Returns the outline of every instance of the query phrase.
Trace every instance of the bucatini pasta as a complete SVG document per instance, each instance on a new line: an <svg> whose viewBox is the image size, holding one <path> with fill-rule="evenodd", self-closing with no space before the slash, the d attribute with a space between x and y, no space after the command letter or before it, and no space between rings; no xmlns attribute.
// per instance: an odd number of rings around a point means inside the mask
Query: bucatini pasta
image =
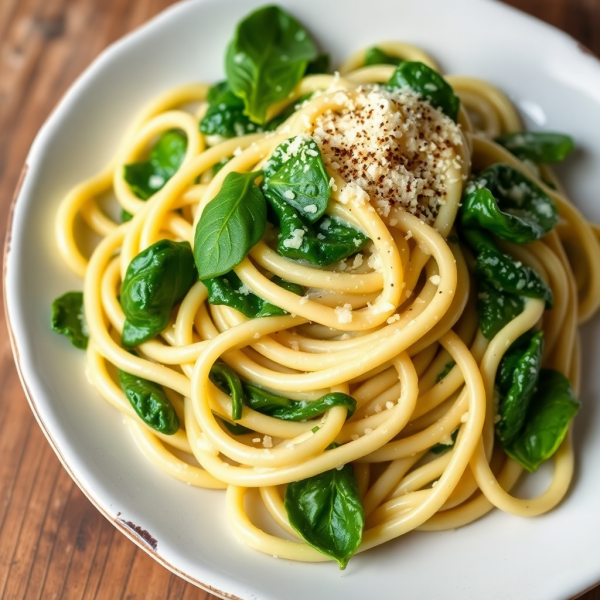
<svg viewBox="0 0 600 600"><path fill-rule="evenodd" d="M409 44L389 42L355 53L332 75L305 29L285 11L272 6L257 10L239 23L226 55L227 80L216 85L190 84L165 92L144 109L121 140L109 165L71 190L60 206L56 224L58 247L68 267L83 279L83 293L73 291L54 301L53 327L86 351L89 379L98 392L124 414L141 451L158 467L187 484L226 491L226 511L235 536L249 546L278 557L306 561L336 560L343 569L352 555L414 530L444 530L470 523L495 507L519 516L536 516L557 506L569 488L575 462L568 427L579 406L579 324L592 317L600 301L599 245L595 231L570 200L546 164L563 159L573 147L567 135L523 132L519 116L505 95L487 82L466 77L442 76L433 58ZM524 469L532 471L553 456L553 480L541 496L524 500L510 494ZM252 524L243 501L248 489L255 487L282 534L276 537ZM82 225L102 238L89 257L79 247L74 234ZM112 194L122 213L114 219L102 200Z"/></svg>

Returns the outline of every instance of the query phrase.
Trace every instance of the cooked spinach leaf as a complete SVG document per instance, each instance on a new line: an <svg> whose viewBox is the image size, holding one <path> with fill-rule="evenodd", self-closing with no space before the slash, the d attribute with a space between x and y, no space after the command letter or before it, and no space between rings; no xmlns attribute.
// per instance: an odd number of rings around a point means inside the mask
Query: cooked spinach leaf
<svg viewBox="0 0 600 600"><path fill-rule="evenodd" d="M86 349L88 342L88 332L85 318L83 302L83 293L75 291L73 292L68 292L55 299L52 304L51 327L54 332L64 335L71 341L72 345L80 349Z"/></svg>
<svg viewBox="0 0 600 600"><path fill-rule="evenodd" d="M347 419L352 416L356 408L356 400L347 394L336 392L329 393L314 401L293 401L249 384L244 386L246 394L246 402L248 406L257 411L279 419L291 421L300 421L309 420L317 417L336 406L344 406L348 409Z"/></svg>
<svg viewBox="0 0 600 600"><path fill-rule="evenodd" d="M164 239L150 246L135 257L129 265L121 287L120 300L126 318L122 334L122 344L128 348L135 346L157 335L167 326L174 306L184 297L197 279L193 256L190 246L187 242L175 242Z"/></svg>
<svg viewBox="0 0 600 600"><path fill-rule="evenodd" d="M444 369L440 372L436 378L436 383L438 383L448 375L452 370L456 364L455 360L451 360L445 365Z"/></svg>
<svg viewBox="0 0 600 600"><path fill-rule="evenodd" d="M573 139L569 136L564 134L548 132L520 132L501 135L494 140L504 147L515 156L521 160L528 160L538 163L552 163L561 162L576 148Z"/></svg>
<svg viewBox="0 0 600 600"><path fill-rule="evenodd" d="M524 427L512 443L504 446L506 453L530 472L535 472L541 463L549 459L556 451L567 434L570 422L580 409L581 403L576 397L567 378L560 372L550 369L541 369L538 387L532 399L526 418Z"/></svg>
<svg viewBox="0 0 600 600"><path fill-rule="evenodd" d="M238 23L233 39L229 45L226 57L226 71L228 83L235 94L244 101L245 113L255 123L264 124L268 107L286 98L302 77L309 63L317 58L318 54L316 46L305 29L289 13L273 5L257 9Z"/></svg>
<svg viewBox="0 0 600 600"><path fill-rule="evenodd" d="M273 195L267 198L272 211L272 218L280 227L278 238L277 252L285 257L297 260L303 260L318 266L324 267L346 258L361 250L370 241L364 233L343 221L336 218L325 215L313 225L300 215L298 211L286 202Z"/></svg>
<svg viewBox="0 0 600 600"><path fill-rule="evenodd" d="M477 309L479 324L483 334L487 339L491 339L503 328L523 311L524 307L524 299L520 296L505 293L499 290L492 284L488 282L484 279L480 279L477 283Z"/></svg>
<svg viewBox="0 0 600 600"><path fill-rule="evenodd" d="M214 278L203 279L208 291L208 302L213 305L225 305L237 310L250 319L269 316L277 316L289 314L284 310L270 303L256 295L244 285L233 270L224 275ZM281 287L301 296L304 292L302 287L276 277L272 280Z"/></svg>
<svg viewBox="0 0 600 600"><path fill-rule="evenodd" d="M217 84L210 89L207 97L208 108L200 123L200 131L206 135L218 135L225 138L237 137L252 133L256 133L264 131L263 127L251 121L244 111L244 101L232 91L226 80Z"/></svg>
<svg viewBox="0 0 600 600"><path fill-rule="evenodd" d="M443 454L447 451L454 447L455 443L458 433L459 429L457 427L450 436L450 440L447 440L451 443L443 443L441 442L431 447L430 450L433 454L439 455Z"/></svg>
<svg viewBox="0 0 600 600"><path fill-rule="evenodd" d="M222 361L216 361L210 369L209 377L212 382L222 391L230 396L232 400L232 417L233 421L241 419L242 411L245 398L244 392L241 381L237 373Z"/></svg>
<svg viewBox="0 0 600 600"><path fill-rule="evenodd" d="M187 147L187 137L178 130L170 130L161 136L150 152L148 160L124 165L124 178L136 196L145 201L162 188L165 184L177 171L184 159ZM126 218L122 220L130 220Z"/></svg>
<svg viewBox="0 0 600 600"><path fill-rule="evenodd" d="M463 234L469 244L476 253L476 259L475 272L478 279L484 279L498 290L520 296L544 299L547 307L552 309L553 301L552 291L535 270L503 253L491 237L485 235L481 229L464 229Z"/></svg>
<svg viewBox="0 0 600 600"><path fill-rule="evenodd" d="M410 87L428 101L434 108L438 108L456 122L460 105L460 101L453 89L440 74L423 63L412 61L401 61L388 83L392 87L401 88Z"/></svg>
<svg viewBox="0 0 600 600"><path fill-rule="evenodd" d="M120 386L134 409L141 419L150 427L166 435L173 435L179 430L179 422L176 412L161 386L153 382L134 375L119 369L118 374Z"/></svg>
<svg viewBox="0 0 600 600"><path fill-rule="evenodd" d="M365 515L355 475L352 466L348 464L339 469L334 469L288 485L285 496L284 503L290 524L308 545L337 561L341 569L345 569L349 560L355 553L360 545L365 524Z"/></svg>
<svg viewBox="0 0 600 600"><path fill-rule="evenodd" d="M375 46L367 49L365 53L364 62L364 66L370 66L383 64L388 65L398 65L404 60L398 57L392 56Z"/></svg>
<svg viewBox="0 0 600 600"><path fill-rule="evenodd" d="M501 238L519 244L529 243L541 238L552 230L558 222L558 212L554 203L537 185L519 171L507 165L499 163L489 167L477 175L466 188L462 201L461 223L464 228L482 227Z"/></svg>
<svg viewBox="0 0 600 600"><path fill-rule="evenodd" d="M328 53L320 53L315 59L308 63L304 75L322 74L329 73L330 69L330 57Z"/></svg>
<svg viewBox="0 0 600 600"><path fill-rule="evenodd" d="M314 140L308 136L299 135L289 139L278 145L273 154L264 165L264 178L262 188L263 192L267 198L275 197L294 207L308 222L313 223L323 216L327 208L331 193L328 175L318 146Z"/></svg>
<svg viewBox="0 0 600 600"><path fill-rule="evenodd" d="M496 426L496 434L503 445L510 445L516 438L523 427L528 409L539 377L543 348L543 332L529 332L517 340L503 357L496 380L500 397L498 412L500 419Z"/></svg>
<svg viewBox="0 0 600 600"><path fill-rule="evenodd" d="M197 225L195 234L194 255L200 279L213 278L227 273L242 261L250 250L261 238L264 232L266 223L266 202L263 194L255 182L260 172L247 173L243 174L232 172L226 176L221 189L205 208Z"/></svg>

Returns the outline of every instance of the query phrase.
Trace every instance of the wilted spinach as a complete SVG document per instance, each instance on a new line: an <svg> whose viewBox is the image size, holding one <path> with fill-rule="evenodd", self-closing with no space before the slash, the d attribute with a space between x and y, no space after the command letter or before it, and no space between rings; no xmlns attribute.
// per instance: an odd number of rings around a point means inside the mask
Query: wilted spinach
<svg viewBox="0 0 600 600"><path fill-rule="evenodd" d="M213 305L225 305L237 310L250 319L269 316L279 316L288 314L285 310L270 303L251 292L241 281L233 270L224 275L214 278L210 278L203 280L208 290L208 302ZM299 295L304 293L303 287L277 278L273 278L273 281L283 288Z"/></svg>
<svg viewBox="0 0 600 600"><path fill-rule="evenodd" d="M489 167L477 175L468 185L462 198L461 225L465 228L481 227L503 239L520 244L529 243L539 239L551 231L558 223L558 212L552 200L534 183L519 171L508 165L498 163Z"/></svg>
<svg viewBox="0 0 600 600"><path fill-rule="evenodd" d="M167 326L174 306L184 297L197 279L193 256L190 246L187 242L175 242L164 239L150 246L135 257L129 265L121 287L120 301L126 318L122 334L123 345L129 348L137 345L157 335Z"/></svg>
<svg viewBox="0 0 600 600"><path fill-rule="evenodd" d="M232 91L227 81L223 81L211 87L207 96L208 108L200 123L200 131L206 135L218 135L225 138L229 138L264 131L263 127L251 121L248 116L244 114L244 101Z"/></svg>
<svg viewBox="0 0 600 600"><path fill-rule="evenodd" d="M146 200L163 187L179 168L184 159L187 148L187 137L178 130L170 130L161 136L151 150L147 161L131 163L124 166L124 178L138 198ZM121 217L122 223L129 220L133 217L129 212L123 209Z"/></svg>
<svg viewBox="0 0 600 600"><path fill-rule="evenodd" d="M522 160L528 160L538 163L552 163L561 162L573 151L575 147L573 139L569 136L564 134L548 132L520 132L504 134L494 140L501 145L518 158Z"/></svg>
<svg viewBox="0 0 600 600"><path fill-rule="evenodd" d="M271 5L256 10L239 22L226 54L226 71L228 83L233 91L244 102L245 112L254 123L264 124L268 107L286 98L304 74L309 63L317 59L318 51L306 30L290 14L276 6Z"/></svg>
<svg viewBox="0 0 600 600"><path fill-rule="evenodd" d="M436 379L436 383L438 383L448 375L452 370L456 364L455 360L450 360L444 367L444 369L437 375Z"/></svg>
<svg viewBox="0 0 600 600"><path fill-rule="evenodd" d="M477 283L477 309L479 324L484 337L491 339L503 328L523 311L524 307L524 302L523 297L505 293L499 290L492 284L488 282L484 279L480 279Z"/></svg>
<svg viewBox="0 0 600 600"><path fill-rule="evenodd" d="M423 63L412 61L401 61L387 85L397 88L409 87L429 101L434 108L438 108L453 120L457 121L460 100L451 87L440 74Z"/></svg>
<svg viewBox="0 0 600 600"><path fill-rule="evenodd" d="M313 225L301 216L297 210L281 199L272 196L267 198L273 214L271 218L281 227L278 236L277 252L285 257L297 260L304 260L321 267L327 266L354 254L362 249L369 242L369 238L361 231L339 219L325 215Z"/></svg>
<svg viewBox="0 0 600 600"><path fill-rule="evenodd" d="M126 372L122 370L118 370L120 386L134 409L141 419L149 426L157 431L167 435L175 434L179 428L179 422L176 412L161 386L153 382Z"/></svg>
<svg viewBox="0 0 600 600"><path fill-rule="evenodd" d="M288 484L285 496L284 503L290 524L306 543L320 552L336 560L342 570L346 568L348 562L360 546L365 523L364 511L352 465L347 464L340 469L333 469L306 479Z"/></svg>
<svg viewBox="0 0 600 600"><path fill-rule="evenodd" d="M567 434L570 422L580 409L581 403L576 397L567 378L560 372L550 369L541 369L538 387L531 401L523 428L511 444L504 445L504 449L507 454L530 472L535 472L541 463L549 459L556 451Z"/></svg>
<svg viewBox="0 0 600 600"><path fill-rule="evenodd" d="M305 219L312 223L318 220L326 211L331 193L328 175L318 146L314 140L308 136L296 136L285 141L278 146L264 166L264 178L262 188L263 192L268 199L275 198L287 203L297 210Z"/></svg>
<svg viewBox="0 0 600 600"><path fill-rule="evenodd" d="M403 59L393 56L375 46L369 48L365 51L364 64L366 66L370 66L383 64L396 66L403 62Z"/></svg>
<svg viewBox="0 0 600 600"><path fill-rule="evenodd" d="M496 382L500 396L498 411L500 418L496 426L496 434L503 445L510 445L515 439L523 427L528 409L539 377L543 348L543 332L529 332L521 337L512 345L503 358L498 371Z"/></svg>
<svg viewBox="0 0 600 600"><path fill-rule="evenodd" d="M241 381L237 373L222 361L216 361L211 368L209 376L211 381L222 391L230 396L232 400L232 420L238 420L241 418L244 401L244 393Z"/></svg>
<svg viewBox="0 0 600 600"><path fill-rule="evenodd" d="M282 420L299 421L309 420L317 417L336 406L346 406L348 419L352 416L356 408L356 400L347 394L336 392L329 393L314 401L293 401L249 384L244 386L246 394L246 404L254 410Z"/></svg>
<svg viewBox="0 0 600 600"><path fill-rule="evenodd" d="M205 208L197 225L195 235L194 256L200 279L214 278L229 272L245 258L248 252L261 238L264 232L266 223L266 202L263 194L255 182L260 172L247 173L243 174L232 172L227 174L220 190Z"/></svg>
<svg viewBox="0 0 600 600"><path fill-rule="evenodd" d="M75 291L73 292L68 292L57 298L53 301L52 305L51 326L53 331L69 338L73 346L82 349L86 349L88 342L88 332L84 314L83 299L83 293Z"/></svg>

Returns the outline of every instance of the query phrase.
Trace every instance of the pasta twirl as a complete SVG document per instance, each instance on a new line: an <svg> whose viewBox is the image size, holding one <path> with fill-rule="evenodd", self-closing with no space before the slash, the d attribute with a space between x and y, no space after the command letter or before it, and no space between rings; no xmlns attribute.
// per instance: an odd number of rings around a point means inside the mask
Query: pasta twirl
<svg viewBox="0 0 600 600"><path fill-rule="evenodd" d="M467 77L441 76L434 59L408 44L388 42L352 55L335 74L320 73L315 46L302 26L280 8L267 6L241 21L227 54L227 81L211 86L193 83L164 93L141 112L104 170L75 187L61 203L56 224L58 247L68 267L83 278L83 295L70 293L54 302L53 327L87 349L87 368L94 388L124 414L141 451L158 467L189 485L226 490L226 513L237 538L270 555L304 561L336 560L343 569L352 555L416 529L443 530L469 523L496 507L519 516L535 516L556 507L568 489L575 465L568 427L578 408L579 362L578 324L592 317L600 302L600 274L594 264L600 250L595 232L568 198L546 164L564 158L573 146L567 135L523 133L518 114L503 93L488 83ZM552 456L554 478L541 496L524 500L510 494L524 468L532 471ZM275 30L281 47L256 70L242 33L245 28ZM283 534L279 537L261 530L249 519L243 499L250 488L259 488L262 501ZM103 239L87 257L76 243L78 218ZM121 222L106 215L98 199L112 193L123 212Z"/></svg>

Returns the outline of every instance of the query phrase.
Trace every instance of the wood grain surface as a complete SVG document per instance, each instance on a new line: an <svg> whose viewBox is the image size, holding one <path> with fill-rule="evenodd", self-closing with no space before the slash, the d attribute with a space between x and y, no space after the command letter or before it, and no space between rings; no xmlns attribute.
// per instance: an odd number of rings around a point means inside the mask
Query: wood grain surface
<svg viewBox="0 0 600 600"><path fill-rule="evenodd" d="M215 597L191 585L162 567L126 538L93 507L63 469L34 419L23 392L13 363L3 309L0 313L0 597L6 600L39 599L211 600ZM27 151L36 133L55 105L73 81L107 45L144 22L170 4L169 0L0 0L0 231L6 231L9 207ZM600 0L511 0L507 2L567 32L600 56ZM600 600L600 589L595 589L582 596L585 600Z"/></svg>

